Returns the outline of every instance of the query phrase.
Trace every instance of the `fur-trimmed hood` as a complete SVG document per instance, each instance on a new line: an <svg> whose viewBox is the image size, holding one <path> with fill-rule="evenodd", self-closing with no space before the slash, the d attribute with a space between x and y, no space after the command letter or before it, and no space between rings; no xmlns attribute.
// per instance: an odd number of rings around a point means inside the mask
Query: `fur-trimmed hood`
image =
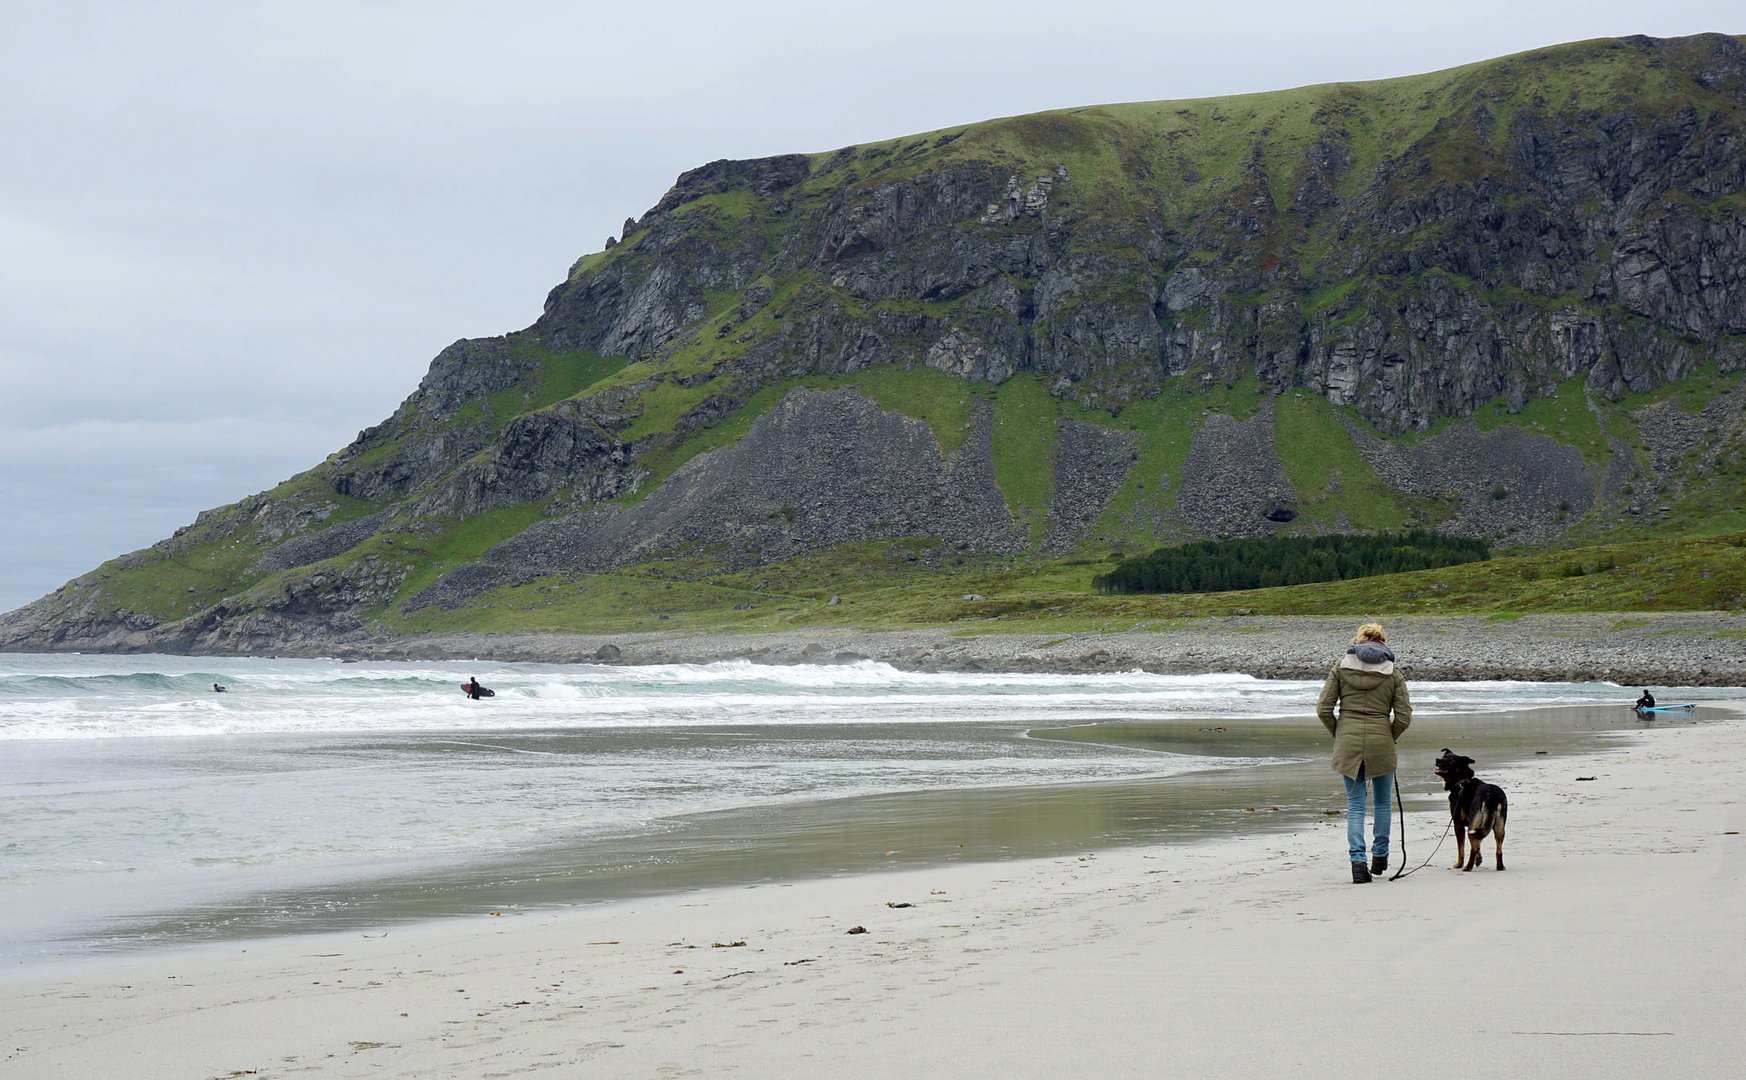
<svg viewBox="0 0 1746 1080"><path fill-rule="evenodd" d="M1364 642L1351 646L1339 662L1339 667L1351 670L1372 672L1385 676L1392 674L1394 670L1395 657L1391 650L1381 643L1373 642Z"/></svg>

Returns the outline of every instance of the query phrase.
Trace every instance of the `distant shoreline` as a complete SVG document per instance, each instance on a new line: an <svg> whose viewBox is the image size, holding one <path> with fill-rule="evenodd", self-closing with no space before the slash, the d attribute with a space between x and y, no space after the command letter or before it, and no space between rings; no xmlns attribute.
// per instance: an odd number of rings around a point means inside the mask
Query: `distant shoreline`
<svg viewBox="0 0 1746 1080"><path fill-rule="evenodd" d="M774 631L452 634L412 637L367 636L264 642L246 651L200 651L194 655L260 655L368 660L482 660L643 665L741 660L773 664L881 661L906 670L1084 673L1141 670L1167 674L1238 673L1264 678L1321 678L1343 650L1358 619L1350 617L1232 616L1148 621L1139 629L1088 632L1006 631L982 623L904 630L806 629ZM1712 612L1527 615L1506 620L1483 616L1407 616L1383 621L1403 666L1418 680L1609 681L1627 685L1746 686L1746 614ZM84 651L168 651L161 642L142 642L140 648Z"/></svg>

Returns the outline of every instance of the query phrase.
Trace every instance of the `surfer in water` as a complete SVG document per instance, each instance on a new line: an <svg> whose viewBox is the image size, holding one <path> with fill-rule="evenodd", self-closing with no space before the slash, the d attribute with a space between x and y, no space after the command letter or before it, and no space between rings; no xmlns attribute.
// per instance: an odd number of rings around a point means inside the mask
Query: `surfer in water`
<svg viewBox="0 0 1746 1080"><path fill-rule="evenodd" d="M1637 710L1653 709L1656 703L1654 697L1647 688L1643 688L1641 696L1635 703L1633 708Z"/></svg>
<svg viewBox="0 0 1746 1080"><path fill-rule="evenodd" d="M470 699L477 700L487 696L492 696L493 692L478 683L476 677L470 677L468 682L462 686L463 690Z"/></svg>
<svg viewBox="0 0 1746 1080"><path fill-rule="evenodd" d="M212 686L213 693L222 693L227 692L227 687L219 683L215 682Z"/></svg>

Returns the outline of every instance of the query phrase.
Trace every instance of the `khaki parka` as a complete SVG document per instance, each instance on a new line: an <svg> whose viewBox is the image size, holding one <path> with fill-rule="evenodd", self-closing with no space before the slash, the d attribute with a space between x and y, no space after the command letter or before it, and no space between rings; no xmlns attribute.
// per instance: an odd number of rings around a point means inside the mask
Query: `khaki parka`
<svg viewBox="0 0 1746 1080"><path fill-rule="evenodd" d="M1393 772L1397 766L1395 743L1410 725L1412 710L1404 677L1391 659L1370 664L1347 652L1329 674L1318 701L1317 716L1334 737L1333 770L1356 780L1362 765L1365 778L1374 778Z"/></svg>

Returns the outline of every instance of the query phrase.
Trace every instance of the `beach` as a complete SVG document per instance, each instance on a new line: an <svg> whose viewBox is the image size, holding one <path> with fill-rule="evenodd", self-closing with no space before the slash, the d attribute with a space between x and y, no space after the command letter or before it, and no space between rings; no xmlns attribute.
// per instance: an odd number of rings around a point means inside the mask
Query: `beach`
<svg viewBox="0 0 1746 1080"><path fill-rule="evenodd" d="M917 671L1104 673L1137 669L1160 673L1232 672L1273 679L1321 678L1326 672L1328 642L1346 639L1359 619L1347 617L1260 616L1236 612L1227 616L1114 620L1097 630L1055 631L999 616L928 628L870 630L821 627L770 631L674 631L622 634L474 633L393 637L366 634L281 642L272 650L280 655L409 660L488 658L508 661L587 662L639 665L747 660L764 664L828 663L837 658L866 658ZM1746 666L1746 614L1730 611L1617 613L1401 616L1387 620L1391 640L1411 643L1414 679L1463 680L1607 681L1623 684L1738 686Z"/></svg>
<svg viewBox="0 0 1746 1080"><path fill-rule="evenodd" d="M133 1077L326 1076L336 1077L1077 1075L1332 1076L1366 1068L1482 1068L1493 1076L1733 1076L1746 1045L1735 951L1746 920L1746 815L1737 780L1746 764L1746 715L1716 708L1697 724L1618 735L1582 753L1479 770L1510 793L1507 869L1456 873L1449 840L1426 868L1398 881L1348 884L1341 817L1221 839L688 892L561 910L508 909L444 923L254 941L70 965L0 981L6 1075L27 1078L111 1076L119 1061ZM1444 821L1435 810L1409 812L1406 855L1413 866L1428 856ZM1341 805L1331 771L1327 807Z"/></svg>

